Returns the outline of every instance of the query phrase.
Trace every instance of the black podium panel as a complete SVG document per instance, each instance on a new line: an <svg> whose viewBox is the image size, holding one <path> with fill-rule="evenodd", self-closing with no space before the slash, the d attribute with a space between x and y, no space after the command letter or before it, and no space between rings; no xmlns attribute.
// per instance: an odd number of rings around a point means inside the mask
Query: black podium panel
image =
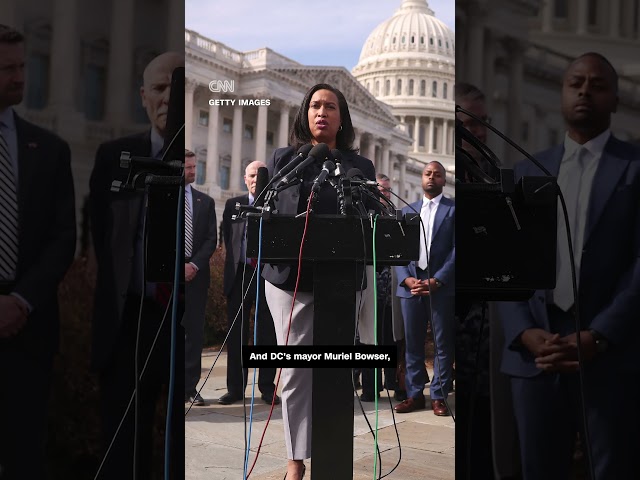
<svg viewBox="0 0 640 480"><path fill-rule="evenodd" d="M472 184L456 184L456 292L470 295L487 300L526 300L538 289L551 289L555 287L556 273L556 248L557 212L556 181L555 177L524 177L515 187L515 191L509 195L500 191L500 185Z"/></svg>
<svg viewBox="0 0 640 480"><path fill-rule="evenodd" d="M314 279L314 345L348 345L354 342L356 311L356 264L372 264L372 219L337 215L313 215L309 220L302 260L313 263ZM353 476L353 443L354 399L351 368L314 368L312 384L312 459L311 480L351 480ZM259 243L260 215L248 214L247 256L258 257L258 243L262 244L262 261L266 263L294 263L298 261L300 246L306 218L273 214L262 222L262 239ZM376 226L376 261L382 265L404 265L419 258L419 223L407 224L404 219L400 222L390 217L379 217Z"/></svg>
<svg viewBox="0 0 640 480"><path fill-rule="evenodd" d="M304 259L308 261L357 261L366 258L368 264L372 264L372 221L367 218L361 220L355 217L347 217L339 215L313 215L309 220L304 249ZM379 217L376 226L376 239L377 263L381 265L407 265L410 261L419 259L419 224L407 224L388 217ZM305 221L304 217L295 218L291 215L274 215L268 220L263 221L263 227L262 258L269 263L284 263L297 262ZM260 223L260 217L248 214L248 237L247 256L258 258L258 242Z"/></svg>

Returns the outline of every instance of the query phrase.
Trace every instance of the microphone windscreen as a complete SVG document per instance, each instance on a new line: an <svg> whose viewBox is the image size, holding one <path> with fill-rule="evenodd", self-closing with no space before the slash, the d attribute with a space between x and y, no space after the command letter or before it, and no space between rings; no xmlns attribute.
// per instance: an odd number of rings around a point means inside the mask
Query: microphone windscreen
<svg viewBox="0 0 640 480"><path fill-rule="evenodd" d="M331 151L331 155L336 163L342 163L342 160L343 158L341 153L340 150L336 149L332 149Z"/></svg>
<svg viewBox="0 0 640 480"><path fill-rule="evenodd" d="M360 178L360 179L364 179L365 178L363 173L360 169L356 168L351 168L347 173L347 177L351 179Z"/></svg>
<svg viewBox="0 0 640 480"><path fill-rule="evenodd" d="M259 167L257 173L256 184L255 197L259 198L258 202L254 203L254 206L263 206L264 202L264 195L261 195L262 192L266 187L269 181L269 175L267 167Z"/></svg>
<svg viewBox="0 0 640 480"><path fill-rule="evenodd" d="M306 158L313 147L313 145L311 144L305 144L298 149L297 154L297 155L301 155Z"/></svg>
<svg viewBox="0 0 640 480"><path fill-rule="evenodd" d="M330 154L330 151L327 145L323 143L317 143L310 151L308 156L313 157L317 160L322 160Z"/></svg>

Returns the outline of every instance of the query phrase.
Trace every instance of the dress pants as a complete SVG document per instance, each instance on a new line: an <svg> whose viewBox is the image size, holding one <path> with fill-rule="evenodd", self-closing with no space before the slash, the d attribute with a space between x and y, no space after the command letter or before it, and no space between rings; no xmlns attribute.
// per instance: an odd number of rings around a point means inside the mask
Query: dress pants
<svg viewBox="0 0 640 480"><path fill-rule="evenodd" d="M46 452L48 409L52 378L53 354L31 349L25 343L25 337L18 334L17 336L0 340L0 471L0 480L45 480L49 478L46 467ZM34 409L25 407L25 400L33 397L37 395L37 405Z"/></svg>
<svg viewBox="0 0 640 480"><path fill-rule="evenodd" d="M229 337L227 341L227 388L228 392L238 397L242 397L247 383L248 369L242 369L241 345L247 345L248 341L251 307L255 303L256 293L256 277L250 282L255 269L251 266L240 263L237 271L233 288L227 300ZM265 296L265 280L260 277L260 300L258 304L257 345L276 345L276 338L273 321L271 317ZM268 397L274 393L275 368L268 367L259 369L258 385L260 392ZM244 302L244 310L238 314L241 307L243 292L247 292Z"/></svg>
<svg viewBox="0 0 640 480"><path fill-rule="evenodd" d="M553 373L542 373L534 377L526 378L511 377L511 383L514 409L519 437L524 480L566 480L571 469L573 450L577 431L581 435L586 460L586 442L583 435L583 425L578 373L563 374ZM638 412L640 386L637 381L637 371L633 372L628 365L618 364L604 353L584 364L584 390L589 430L596 480L625 479L638 478L637 459ZM551 332L565 335L575 331L574 320L572 316L551 305L548 309Z"/></svg>
<svg viewBox="0 0 640 480"><path fill-rule="evenodd" d="M204 324L208 290L210 281L210 275L200 272L198 272L193 280L185 283L185 310L182 322L185 332L185 355L184 359L185 379L185 398L193 394L197 389L197 385L201 376L201 366L202 350L204 342Z"/></svg>
<svg viewBox="0 0 640 480"><path fill-rule="evenodd" d="M312 378L313 368L282 368L281 383L282 410L287 458L299 460L311 458L312 385ZM313 345L313 319L314 315L313 292L297 292L290 329L289 320L293 296L293 292L282 290L265 281L265 292L274 323L278 345Z"/></svg>
<svg viewBox="0 0 640 480"><path fill-rule="evenodd" d="M122 329L111 363L100 373L101 405L104 452L108 449L115 435L113 444L97 480L119 479L124 480L133 478L134 412L133 401L117 435L116 432L125 413L135 387L135 349L140 297L130 295L125 303ZM171 316L170 311L162 324L165 308L151 299L144 299L138 356L141 371L159 329L160 333L139 385L139 403L137 465L138 478L160 478L165 454L153 458L153 445L163 443L164 438L153 438L160 432L164 432L165 419L156 421L156 412L163 390L169 385ZM176 377L173 408L171 445L172 451L170 479L184 479L184 429L183 392L181 387L184 381L181 360L184 356L184 341L177 341L176 362ZM177 339L185 338L182 328L177 325ZM154 471L158 474L152 477Z"/></svg>
<svg viewBox="0 0 640 480"><path fill-rule="evenodd" d="M430 400L445 399L452 389L453 381L453 367L455 348L454 296L440 295L436 290L430 300L429 296L414 296L410 298L400 298L405 330L406 354L406 375L405 379L408 398L418 398L423 396L423 390L427 380L424 367L425 355L425 343L428 323L431 310L432 329L437 349L434 361L434 377L431 381L430 388ZM420 279L426 279L426 272L419 272Z"/></svg>

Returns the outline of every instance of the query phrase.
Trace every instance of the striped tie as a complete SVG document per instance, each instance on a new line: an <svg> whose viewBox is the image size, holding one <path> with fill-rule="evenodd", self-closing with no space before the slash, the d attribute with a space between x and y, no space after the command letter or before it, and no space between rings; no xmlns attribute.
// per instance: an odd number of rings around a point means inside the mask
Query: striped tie
<svg viewBox="0 0 640 480"><path fill-rule="evenodd" d="M13 281L15 278L18 255L18 209L16 184L13 167L9 153L8 146L1 132L0 133L0 280L8 280Z"/></svg>
<svg viewBox="0 0 640 480"><path fill-rule="evenodd" d="M187 199L187 192L185 195L185 257L190 259L192 255L193 243L193 231L192 214L191 203Z"/></svg>

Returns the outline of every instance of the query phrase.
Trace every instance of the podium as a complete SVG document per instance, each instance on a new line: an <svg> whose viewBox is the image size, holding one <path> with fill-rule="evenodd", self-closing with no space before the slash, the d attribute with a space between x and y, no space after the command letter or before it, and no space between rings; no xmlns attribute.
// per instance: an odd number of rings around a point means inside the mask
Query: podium
<svg viewBox="0 0 640 480"><path fill-rule="evenodd" d="M356 273L364 272L364 266L373 264L372 247L373 220L367 217L332 215L314 215L309 219L303 254L303 263L313 264L314 284L314 345L354 345L356 306L356 291L360 289L361 276ZM314 368L312 384L312 480L351 480L353 476L353 447L354 399L351 368ZM419 258L419 216L410 218L378 217L376 228L376 262L380 265L404 265ZM262 222L262 262L276 264L292 264L292 268L296 268L305 221L304 217L296 218L290 215L273 215ZM248 214L247 256L257 257L260 222L260 214ZM376 279L366 279L368 285Z"/></svg>

